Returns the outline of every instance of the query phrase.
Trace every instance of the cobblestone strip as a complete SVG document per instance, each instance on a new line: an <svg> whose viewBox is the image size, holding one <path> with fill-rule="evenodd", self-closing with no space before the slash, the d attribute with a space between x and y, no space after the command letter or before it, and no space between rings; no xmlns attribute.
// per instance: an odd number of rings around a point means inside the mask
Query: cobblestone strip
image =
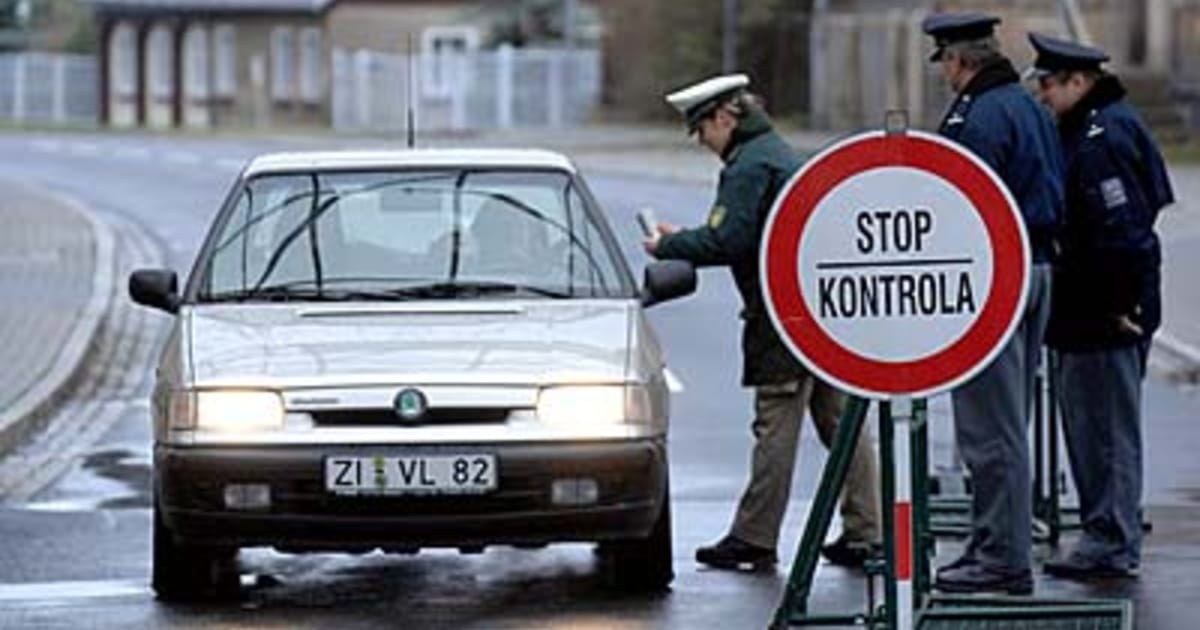
<svg viewBox="0 0 1200 630"><path fill-rule="evenodd" d="M5 354L14 353L27 358L35 357L44 362L46 353L53 355L48 368L26 389L0 411L0 455L4 454L43 423L71 390L95 348L94 339L110 308L117 288L114 273L115 252L113 235L109 227L78 202L63 195L42 190L34 190L23 184L4 183L5 187L18 185L58 207L65 208L88 226L94 250L94 271L91 281L90 295L64 338L28 338L29 333L38 328L16 324L6 332ZM55 253L35 250L22 253L31 257L51 256ZM0 296L0 300L22 300L28 297L22 295ZM44 291L52 287L27 287L31 291ZM72 251L63 253L69 257L78 253ZM30 364L29 369L39 369Z"/></svg>
<svg viewBox="0 0 1200 630"><path fill-rule="evenodd" d="M145 412L157 346L166 328L167 318L146 308L138 306L122 295L115 300L96 337L95 351L81 374L76 386L48 418L42 430L23 443L0 462L0 502L21 503L29 500L67 471L134 406ZM124 278L135 269L162 266L163 256L158 245L138 227L116 216L107 218L113 228L118 249L116 268L118 277Z"/></svg>

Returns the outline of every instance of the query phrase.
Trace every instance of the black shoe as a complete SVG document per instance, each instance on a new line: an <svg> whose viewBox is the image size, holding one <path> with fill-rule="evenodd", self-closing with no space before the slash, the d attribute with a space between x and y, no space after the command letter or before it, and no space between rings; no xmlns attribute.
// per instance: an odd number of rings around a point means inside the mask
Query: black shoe
<svg viewBox="0 0 1200 630"><path fill-rule="evenodd" d="M1081 580L1096 579L1122 579L1137 578L1140 569L1136 563L1124 566L1094 558L1090 558L1078 553L1071 553L1065 557L1048 561L1044 564L1043 569L1046 574L1060 578Z"/></svg>
<svg viewBox="0 0 1200 630"><path fill-rule="evenodd" d="M843 535L833 542L821 547L821 553L831 564L853 568L862 568L866 561L876 557L880 549L879 545L863 541L852 541Z"/></svg>
<svg viewBox="0 0 1200 630"><path fill-rule="evenodd" d="M1010 595L1031 595L1033 591L1032 572L1028 570L1012 572L990 568L978 563L968 562L952 568L945 568L937 572L935 588L945 593L962 594L987 593L1004 593Z"/></svg>
<svg viewBox="0 0 1200 630"><path fill-rule="evenodd" d="M939 576L943 573L953 571L969 564L973 564L978 562L972 555L965 553L953 561L935 569L935 575Z"/></svg>
<svg viewBox="0 0 1200 630"><path fill-rule="evenodd" d="M696 561L716 569L744 571L763 571L772 568L778 561L774 550L756 546L742 541L730 535L728 535L714 545L698 548L695 554Z"/></svg>

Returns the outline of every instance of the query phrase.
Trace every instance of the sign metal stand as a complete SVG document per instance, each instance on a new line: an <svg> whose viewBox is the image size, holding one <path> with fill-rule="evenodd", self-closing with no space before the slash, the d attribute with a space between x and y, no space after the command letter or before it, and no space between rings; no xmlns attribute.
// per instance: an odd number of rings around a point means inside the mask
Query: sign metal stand
<svg viewBox="0 0 1200 630"><path fill-rule="evenodd" d="M914 627L914 611L924 608L931 592L927 396L950 389L984 367L1007 340L1023 308L1029 263L1028 246L1014 202L998 178L978 159L928 134L909 134L906 111L892 111L886 116L884 134L865 134L842 142L814 158L782 191L768 222L762 250L763 286L773 323L790 349L817 375L852 393L836 432L781 601L770 627L857 625L893 629ZM808 607L821 544L825 539L872 401L878 407L883 556L867 562L867 611L847 614L813 614ZM835 311L832 282L847 282L845 275L821 285L822 273L887 273L908 267L915 274L949 267L959 282L976 281L987 298L969 316L949 308L950 317L959 316L960 327L951 335L929 320L910 324L901 317L878 329L842 306ZM872 235L863 231L873 218L901 220L906 209L914 215L909 224L931 228L935 219L948 223L933 249L925 250L904 249L898 239L895 250L872 250ZM894 339L898 329L920 338L916 344ZM875 579L883 578L883 603L876 606ZM835 244L857 234L856 249ZM986 248L981 250L971 235L983 235ZM856 233L845 217L858 216ZM928 208L921 201L921 193L931 196Z"/></svg>

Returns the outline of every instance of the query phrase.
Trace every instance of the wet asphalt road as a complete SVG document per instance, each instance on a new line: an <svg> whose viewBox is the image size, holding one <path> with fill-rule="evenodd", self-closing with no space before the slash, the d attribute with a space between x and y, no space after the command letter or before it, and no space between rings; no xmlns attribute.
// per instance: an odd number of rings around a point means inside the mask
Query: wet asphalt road
<svg viewBox="0 0 1200 630"><path fill-rule="evenodd" d="M254 549L242 553L242 601L184 607L159 605L148 590L150 437L145 400L154 346L167 322L166 316L143 312L108 328L109 362L95 367L92 434L84 438L64 419L61 437L30 446L26 455L28 477L23 495L0 507L0 628L162 628L185 627L222 628L753 628L764 627L777 602L785 575L742 576L698 570L690 558L693 548L722 534L747 470L749 395L738 386L737 299L725 272L704 271L698 296L651 311L672 368L685 388L674 396L671 447L677 578L670 593L651 597L619 596L602 588L589 546L569 545L533 552L494 548L476 557L438 550L414 556L318 554L299 557ZM276 146L266 141L205 140L130 136L15 136L0 136L0 158L7 174L71 194L96 209L138 251L127 262L159 258L185 274L209 222L244 158ZM1148 495L1154 504L1192 515L1200 501L1200 440L1190 432L1197 394L1155 382L1147 390L1151 449ZM638 274L646 259L638 247L633 212L644 204L654 205L663 220L687 224L702 220L712 191L666 181L593 175L588 177ZM807 426L782 556L790 558L823 458L811 428ZM861 581L837 568L824 567L813 600L852 604L861 600ZM1185 528L1173 553L1200 555L1200 535ZM949 462L946 422L935 426L934 462ZM1188 582L1165 575L1161 598ZM944 413L944 401L934 401L935 420ZM40 466L63 475L37 475ZM1153 620L1171 619L1166 609Z"/></svg>

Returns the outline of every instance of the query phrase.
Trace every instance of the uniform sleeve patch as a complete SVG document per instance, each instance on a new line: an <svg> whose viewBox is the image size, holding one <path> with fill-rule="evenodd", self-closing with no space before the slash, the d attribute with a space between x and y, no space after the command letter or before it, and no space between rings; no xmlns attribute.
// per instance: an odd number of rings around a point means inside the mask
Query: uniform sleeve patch
<svg viewBox="0 0 1200 630"><path fill-rule="evenodd" d="M1106 208L1113 208L1124 205L1129 202L1121 178L1115 177L1101 181L1100 186Z"/></svg>
<svg viewBox="0 0 1200 630"><path fill-rule="evenodd" d="M720 226L724 219L726 214L726 208L722 205L718 205L711 210L708 219L708 226L712 229L716 229Z"/></svg>

